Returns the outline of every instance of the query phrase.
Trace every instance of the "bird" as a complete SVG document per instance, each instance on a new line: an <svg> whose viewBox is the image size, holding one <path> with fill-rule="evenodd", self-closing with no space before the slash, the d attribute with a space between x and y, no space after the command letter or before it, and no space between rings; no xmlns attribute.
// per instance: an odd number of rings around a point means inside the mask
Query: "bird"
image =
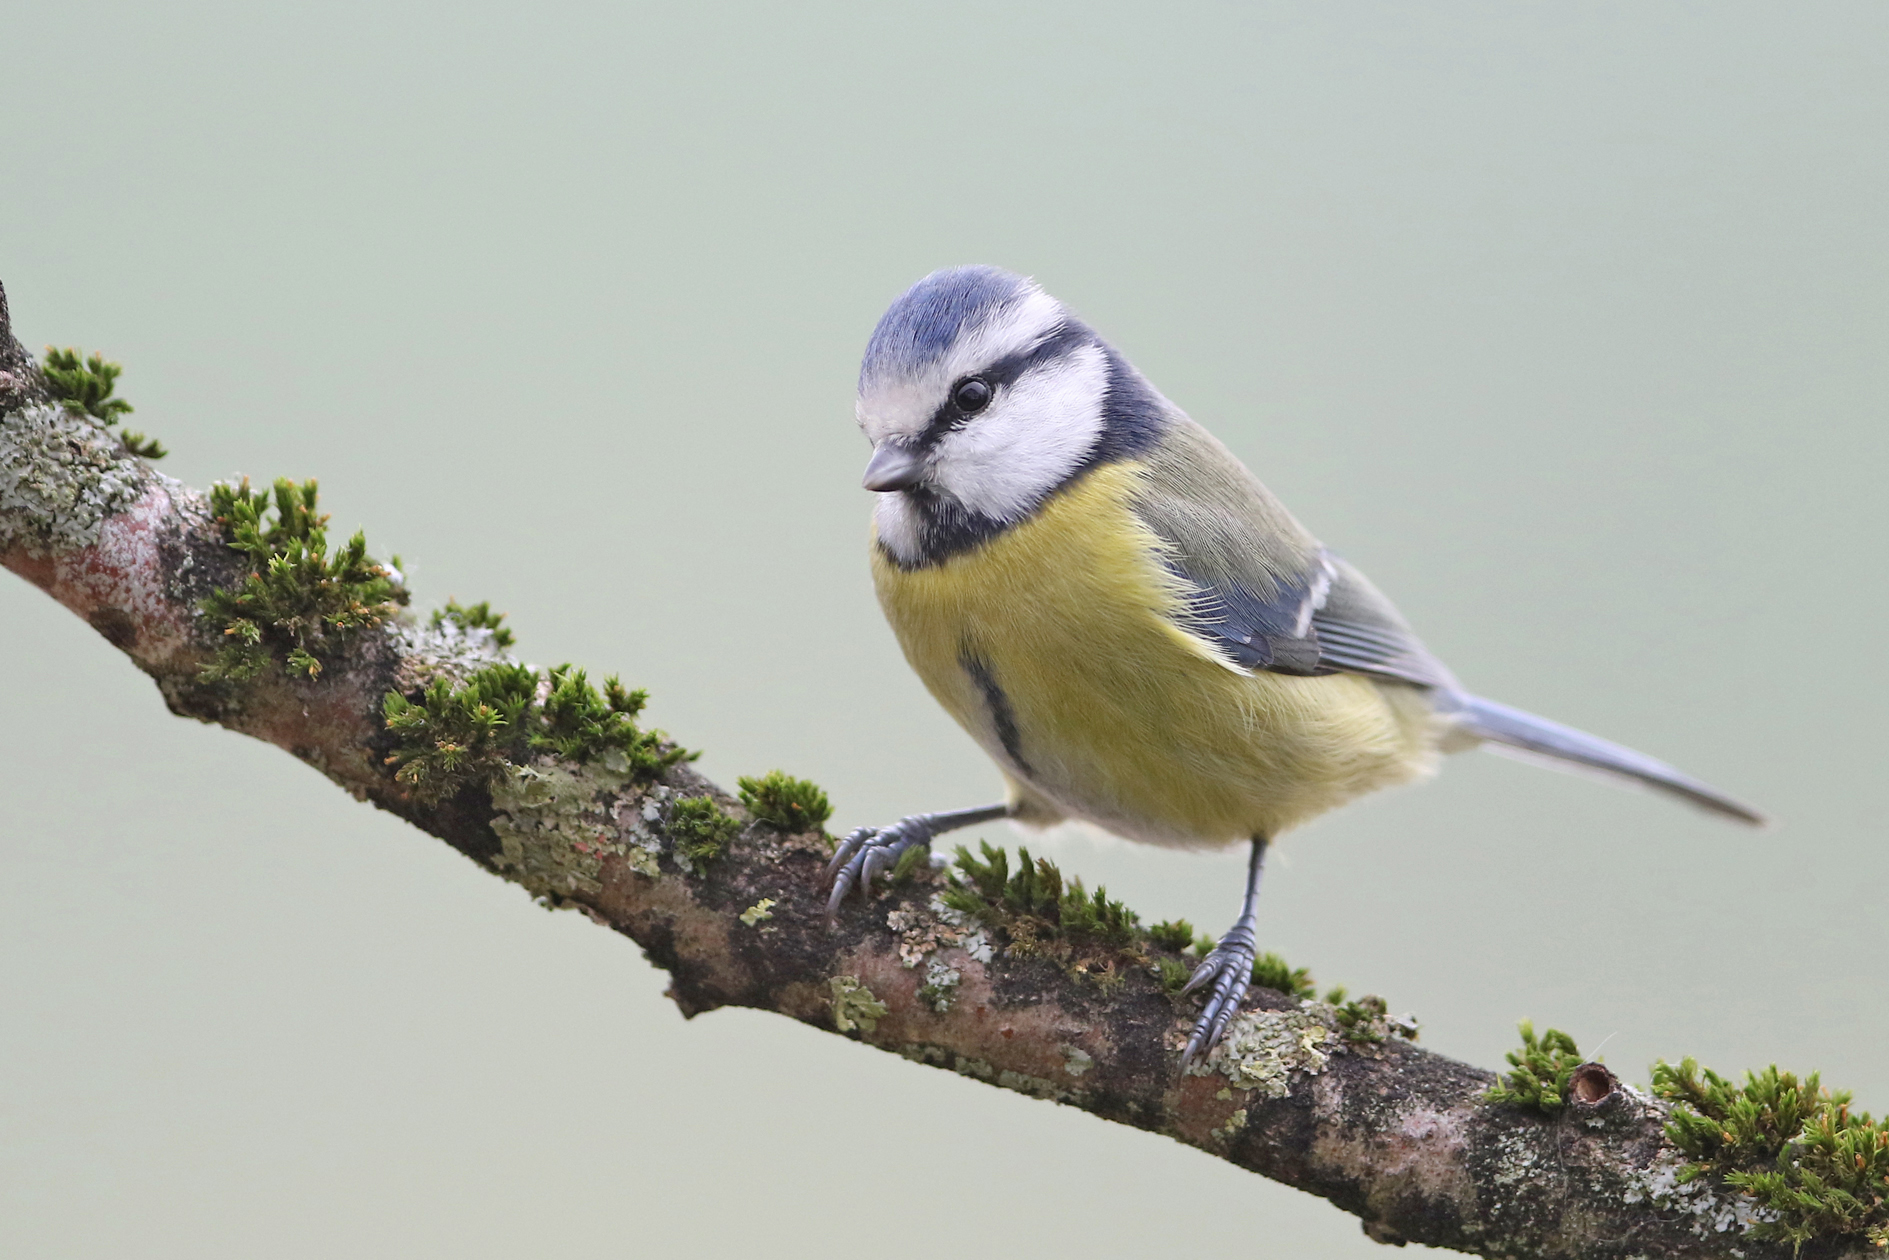
<svg viewBox="0 0 1889 1260"><path fill-rule="evenodd" d="M862 485L876 495L869 555L877 597L908 662L933 696L996 764L1008 788L1000 804L912 815L846 835L826 870L828 920L909 850L955 830L1006 818L1032 827L1079 819L1133 841L1188 850L1248 846L1246 885L1238 919L1193 971L1183 992L1205 995L1179 1061L1183 1071L1219 1041L1247 993L1257 952L1257 903L1266 854L1281 834L1363 794L1432 775L1443 755L1477 746L1648 786L1731 820L1761 825L1761 813L1670 765L1599 737L1469 693L1361 571L1315 539L1229 449L1152 386L1112 345L1029 277L979 264L933 271L891 303L869 338L858 378L856 420L873 447Z"/></svg>

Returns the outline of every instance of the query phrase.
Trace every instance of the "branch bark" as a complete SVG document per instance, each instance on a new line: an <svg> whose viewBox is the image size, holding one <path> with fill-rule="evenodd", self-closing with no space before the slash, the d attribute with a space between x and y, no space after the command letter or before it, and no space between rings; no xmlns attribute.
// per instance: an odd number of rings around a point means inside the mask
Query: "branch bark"
<svg viewBox="0 0 1889 1260"><path fill-rule="evenodd" d="M439 677L457 680L500 658L490 636L399 621L362 634L314 680L272 670L246 683L207 682L201 673L220 645L197 605L211 590L240 583L245 568L201 495L129 455L114 433L54 405L33 361L12 337L0 290L0 562L78 614L155 680L172 711L277 744L362 800L397 814L487 869L633 939L673 978L669 994L689 1017L727 1004L769 1010L931 1065L1176 1139L1246 1169L1327 1198L1382 1243L1414 1241L1495 1257L1783 1257L1784 1247L1745 1239L1746 1201L1703 1183L1677 1184L1682 1158L1663 1137L1664 1106L1597 1066L1582 1069L1570 1106L1556 1119L1482 1098L1495 1076L1396 1039L1354 1044L1342 1037L1331 1007L1255 988L1226 1043L1190 1076L1174 1075L1191 1008L1168 996L1151 967L1110 960L1094 969L1002 946L1002 937L935 901L940 879L928 871L825 924L818 880L828 849L819 834L786 835L750 819L728 794L681 764L650 784L592 766L540 756L511 789L471 788L429 804L395 781L385 763L395 744L381 717L385 692L413 693ZM727 852L702 872L679 860L665 823L670 801L706 794L744 823Z"/></svg>

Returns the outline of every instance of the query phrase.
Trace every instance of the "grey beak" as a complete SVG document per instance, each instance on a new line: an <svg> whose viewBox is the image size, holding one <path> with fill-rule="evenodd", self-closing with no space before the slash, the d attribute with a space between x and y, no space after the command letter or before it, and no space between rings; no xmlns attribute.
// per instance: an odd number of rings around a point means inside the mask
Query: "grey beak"
<svg viewBox="0 0 1889 1260"><path fill-rule="evenodd" d="M868 491L883 492L903 490L917 483L924 470L924 460L921 454L888 441L877 447L864 472L863 485Z"/></svg>

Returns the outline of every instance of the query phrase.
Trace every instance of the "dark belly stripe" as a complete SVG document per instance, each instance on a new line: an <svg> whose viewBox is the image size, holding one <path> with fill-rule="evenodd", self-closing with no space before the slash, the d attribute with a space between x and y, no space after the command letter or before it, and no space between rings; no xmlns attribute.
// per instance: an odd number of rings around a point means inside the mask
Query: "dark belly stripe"
<svg viewBox="0 0 1889 1260"><path fill-rule="evenodd" d="M1008 697L997 681L988 662L967 648L961 651L960 664L978 687L983 695L995 729L1004 750L1019 771L1026 775L1033 773L1021 750L1020 737L1013 709Z"/></svg>

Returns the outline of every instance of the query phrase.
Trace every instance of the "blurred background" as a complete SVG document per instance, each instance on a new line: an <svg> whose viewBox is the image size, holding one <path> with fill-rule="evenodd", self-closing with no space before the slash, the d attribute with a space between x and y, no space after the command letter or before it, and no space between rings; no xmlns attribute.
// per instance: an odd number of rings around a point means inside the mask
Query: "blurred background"
<svg viewBox="0 0 1889 1260"><path fill-rule="evenodd" d="M997 776L910 676L870 594L852 389L859 351L885 304L934 267L983 260L1036 275L1248 462L1323 539L1363 566L1475 689L1652 751L1776 813L1774 829L1749 833L1657 799L1472 753L1431 786L1375 797L1288 838L1263 902L1263 945L1422 1019L1424 1045L1493 1068L1523 1015L1566 1029L1631 1079L1688 1052L1726 1072L1778 1061L1889 1108L1885 808L1885 397L1889 395L1889 9L1874 3L623 6L574 3L70 3L8 10L0 266L21 340L105 350L176 478L318 477L335 525L404 558L420 612L453 596L510 612L525 659L621 672L718 781L781 766L832 791L837 828L990 799ZM0 579L0 1253L41 1257L678 1255L1114 1255L1147 1250L1340 1258L1378 1254L1350 1216L1188 1149L743 1010L683 1022L634 945L501 882L265 745L175 718L123 657L26 583ZM1222 930L1237 906L1243 858L1158 852L1078 833L1030 843L1141 911Z"/></svg>

